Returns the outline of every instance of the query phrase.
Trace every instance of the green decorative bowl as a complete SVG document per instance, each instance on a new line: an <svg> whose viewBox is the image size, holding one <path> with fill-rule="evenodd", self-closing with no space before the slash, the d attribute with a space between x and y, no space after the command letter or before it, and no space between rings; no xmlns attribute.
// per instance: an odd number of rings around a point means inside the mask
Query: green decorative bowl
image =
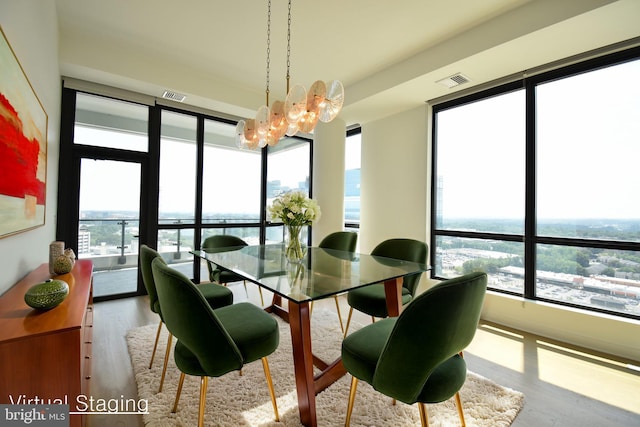
<svg viewBox="0 0 640 427"><path fill-rule="evenodd" d="M53 308L60 304L67 296L69 292L69 286L65 281L48 279L44 282L32 286L25 294L24 299L27 305L38 310L48 310Z"/></svg>

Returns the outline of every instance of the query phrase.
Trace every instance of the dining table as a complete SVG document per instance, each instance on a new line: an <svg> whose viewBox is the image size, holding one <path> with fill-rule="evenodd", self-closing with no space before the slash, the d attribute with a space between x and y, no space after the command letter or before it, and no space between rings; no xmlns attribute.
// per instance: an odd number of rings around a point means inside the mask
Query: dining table
<svg viewBox="0 0 640 427"><path fill-rule="evenodd" d="M342 377L346 372L340 358L326 362L313 354L311 338L310 307L312 302L337 295L357 288L378 283L384 283L389 316L398 316L402 309L402 285L404 276L422 273L430 269L427 265L398 259L309 246L305 255L299 262L289 262L285 256L285 246L281 243L217 249L209 252L202 250L190 251L193 255L215 264L221 269L233 272L247 280L273 293L272 302L264 309L288 322L291 334L295 378L300 420L304 426L317 426L316 407L316 395ZM314 366L320 373L314 374Z"/></svg>

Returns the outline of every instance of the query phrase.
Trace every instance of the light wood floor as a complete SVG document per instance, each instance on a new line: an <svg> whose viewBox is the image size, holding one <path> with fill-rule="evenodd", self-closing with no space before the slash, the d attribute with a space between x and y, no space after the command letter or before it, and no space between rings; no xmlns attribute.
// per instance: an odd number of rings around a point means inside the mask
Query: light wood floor
<svg viewBox="0 0 640 427"><path fill-rule="evenodd" d="M523 392L525 396L525 406L515 420L513 427L535 427L560 426L565 427L640 426L640 372L628 361L618 360L591 352L573 348L535 336L495 325L481 323L473 342L464 353L469 369L502 385ZM129 329L148 324L157 325L159 318L149 310L147 296L97 303L94 308L93 371L91 382L91 396L95 399L110 399L135 398L137 394L125 337ZM142 417L135 415L93 415L88 417L88 427L116 426L127 427L142 426ZM235 301L248 299L241 285L232 285ZM314 311L320 308L335 310L333 298L315 303ZM259 304L259 295L254 286L248 285L250 300ZM346 324L348 309L345 297L340 297L343 320ZM371 318L354 315L354 320L364 324ZM265 292L265 301L270 301L270 296Z"/></svg>

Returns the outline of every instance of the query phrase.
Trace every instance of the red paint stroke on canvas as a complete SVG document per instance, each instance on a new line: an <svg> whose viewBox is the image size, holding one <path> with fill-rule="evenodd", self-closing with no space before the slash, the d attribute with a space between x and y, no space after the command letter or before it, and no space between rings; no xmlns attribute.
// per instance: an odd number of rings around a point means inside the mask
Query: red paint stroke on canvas
<svg viewBox="0 0 640 427"><path fill-rule="evenodd" d="M24 136L22 123L17 112L6 97L0 93L0 176L0 194L20 198L27 196L32 196L36 198L39 205L45 205L45 183L37 179L38 161L40 146L36 138L30 139Z"/></svg>

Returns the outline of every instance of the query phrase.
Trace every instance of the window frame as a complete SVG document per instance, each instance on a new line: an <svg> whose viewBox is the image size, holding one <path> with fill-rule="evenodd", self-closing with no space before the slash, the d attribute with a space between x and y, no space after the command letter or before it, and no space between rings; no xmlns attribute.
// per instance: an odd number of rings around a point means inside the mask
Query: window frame
<svg viewBox="0 0 640 427"><path fill-rule="evenodd" d="M432 117L431 200L430 242L431 259L435 261L438 248L436 244L438 237L457 237L484 240L500 240L510 242L520 242L524 244L524 293L519 293L491 287L491 291L543 302L639 320L640 316L591 306L587 306L543 297L536 295L536 251L539 245L554 245L566 247L623 250L640 252L640 242L543 236L537 234L536 199L537 190L536 185L537 170L536 157L536 87L542 84L633 61L640 60L640 46L622 51L608 54L527 77L464 96L439 103L432 104ZM444 229L437 228L436 215L438 211L438 113L453 108L520 89L525 89L525 213L524 234L507 234ZM433 268L430 274L433 279L441 279Z"/></svg>
<svg viewBox="0 0 640 427"><path fill-rule="evenodd" d="M260 244L265 242L267 227L282 226L268 222L266 204L268 156L269 146L262 148L260 153L261 162L260 217L259 222L217 223L202 222L202 210L204 133L205 121L209 120L223 123L235 127L239 119L217 116L214 112L208 114L161 104L145 104L132 99L63 86L62 97L60 150L58 186L58 206L66 206L57 212L56 239L68 242L68 246L77 252L78 238L78 210L79 194L67 189L75 188L80 179L79 168L73 166L79 156L89 154L98 158L135 159L143 164L142 185L145 189L159 189L161 129L162 111L196 117L196 184L195 217L193 222L164 224L159 220L158 191L148 191L146 196L141 197L140 212L141 221L139 239L139 244L147 244L153 247L157 246L158 233L162 230L182 230L193 231L194 247L200 248L204 231L214 229L255 228L259 230ZM148 108L148 150L144 152L105 147L74 144L74 130L76 115L76 94L83 94L141 105ZM313 195L313 139L306 136L296 135L287 138L299 140L309 144L309 196ZM200 260L194 256L192 280L197 283L201 280ZM137 296L145 293L139 277Z"/></svg>
<svg viewBox="0 0 640 427"><path fill-rule="evenodd" d="M345 216L345 221L344 226L345 230L352 230L358 232L360 227L360 220L356 221L347 221ZM348 140L349 137L355 135L361 135L362 131L361 126L351 128L346 131L346 139ZM345 169L345 185L346 183L346 167ZM346 205L346 199L345 201L345 207Z"/></svg>

